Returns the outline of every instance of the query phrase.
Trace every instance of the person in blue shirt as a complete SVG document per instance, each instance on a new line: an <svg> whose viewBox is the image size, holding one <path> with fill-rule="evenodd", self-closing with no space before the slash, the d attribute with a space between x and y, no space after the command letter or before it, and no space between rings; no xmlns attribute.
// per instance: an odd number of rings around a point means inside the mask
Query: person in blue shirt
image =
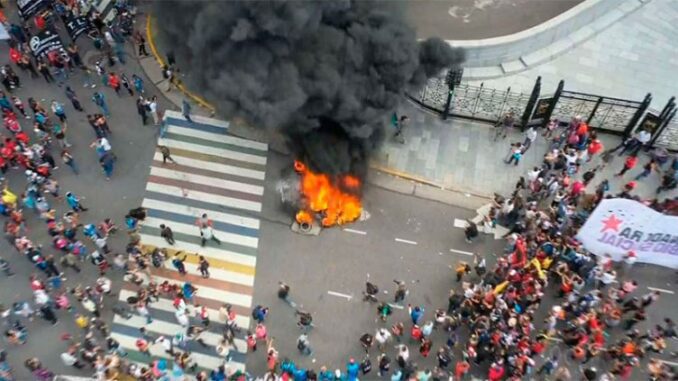
<svg viewBox="0 0 678 381"><path fill-rule="evenodd" d="M99 92L95 92L93 95L92 100L96 105L100 107L102 111L105 116L109 116L110 114L105 98L103 94Z"/></svg>
<svg viewBox="0 0 678 381"><path fill-rule="evenodd" d="M83 211L87 211L88 209L83 206L80 202L80 199L71 192L67 192L65 196L66 196L66 200L69 206L76 212Z"/></svg>
<svg viewBox="0 0 678 381"><path fill-rule="evenodd" d="M347 363L346 370L346 376L348 381L357 381L358 379L360 368L359 364L355 362L355 358L350 358L349 362Z"/></svg>
<svg viewBox="0 0 678 381"><path fill-rule="evenodd" d="M413 325L417 325L420 319L424 314L424 308L419 306L415 306L413 309L411 305L408 305L408 308L412 322Z"/></svg>
<svg viewBox="0 0 678 381"><path fill-rule="evenodd" d="M322 366L317 376L318 376L318 381L333 381L334 379L334 374L324 366Z"/></svg>
<svg viewBox="0 0 678 381"><path fill-rule="evenodd" d="M132 77L132 81L136 91L140 94L143 94L144 92L144 84L143 79L135 74L133 74Z"/></svg>

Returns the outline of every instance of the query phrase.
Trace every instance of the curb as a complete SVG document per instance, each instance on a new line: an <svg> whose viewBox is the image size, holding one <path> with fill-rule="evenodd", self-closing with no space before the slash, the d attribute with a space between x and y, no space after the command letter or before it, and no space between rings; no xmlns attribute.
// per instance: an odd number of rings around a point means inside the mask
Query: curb
<svg viewBox="0 0 678 381"><path fill-rule="evenodd" d="M164 67L167 64L158 52L152 31L152 20L153 16L149 13L146 17L146 39L150 47L151 53L160 67ZM179 81L175 85L182 93L202 107L206 109L213 114L216 112L216 108L203 98L191 92Z"/></svg>
<svg viewBox="0 0 678 381"><path fill-rule="evenodd" d="M374 170L405 180L412 181L424 185L437 188L444 191L456 193L483 199L491 200L494 198L490 195L482 194L474 192L466 191L456 188L447 186L418 176L403 172L374 163L370 163L369 167Z"/></svg>

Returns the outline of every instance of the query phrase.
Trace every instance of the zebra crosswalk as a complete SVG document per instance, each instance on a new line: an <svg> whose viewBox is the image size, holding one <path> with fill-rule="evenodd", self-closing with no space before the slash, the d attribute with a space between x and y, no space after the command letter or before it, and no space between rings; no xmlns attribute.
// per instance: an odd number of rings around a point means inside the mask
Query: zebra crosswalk
<svg viewBox="0 0 678 381"><path fill-rule="evenodd" d="M178 112L167 111L164 118L169 128L157 144L169 148L176 163L163 163L163 156L158 150L154 155L142 205L147 211L147 217L139 231L145 253L157 247L166 248L170 258L180 251L185 257L186 276L179 274L168 260L162 268L151 268L152 279L159 284L165 281L181 286L187 281L198 289L194 304L206 307L210 318L209 331L202 334L201 338L208 346L193 342L189 343L188 350L200 369L211 370L225 363L225 359L217 354L214 346L220 341L224 322L219 319L218 309L225 303L232 304L238 326L249 327L260 225L267 154L268 148L266 144L227 135L228 122L197 116L189 123ZM145 318L136 315L128 319L115 315L112 327L112 335L128 353L128 359L147 364L151 358L137 351L135 343L141 336L139 328L143 326L150 335L172 337L185 331L175 317L175 308L171 299L161 295L160 300L149 304L148 309L153 320L151 324L146 324ZM222 243L208 242L203 248L196 221L205 212L213 223L214 234ZM236 349L230 351L231 359L226 365L232 369L244 371L247 346L242 336L235 340ZM137 293L138 286L126 281L118 298L123 302ZM210 264L210 278L202 278L198 269L199 256L205 257ZM161 223L172 229L176 243L170 246L160 235ZM151 345L150 351L153 359L160 358L172 360L161 345ZM191 324L201 323L194 315L196 308L190 305Z"/></svg>

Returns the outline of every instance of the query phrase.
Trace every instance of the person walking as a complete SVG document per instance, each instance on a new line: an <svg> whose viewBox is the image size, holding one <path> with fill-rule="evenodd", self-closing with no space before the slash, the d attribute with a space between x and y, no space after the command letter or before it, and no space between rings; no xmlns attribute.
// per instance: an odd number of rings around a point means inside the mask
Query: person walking
<svg viewBox="0 0 678 381"><path fill-rule="evenodd" d="M73 106L77 111L82 112L84 111L75 91L70 88L70 86L66 86L65 91L67 98L71 101Z"/></svg>
<svg viewBox="0 0 678 381"><path fill-rule="evenodd" d="M158 147L163 157L163 164L166 164L167 160L171 161L172 163L176 164L176 161L171 157L171 153L169 147L163 145L159 145Z"/></svg>
<svg viewBox="0 0 678 381"><path fill-rule="evenodd" d="M160 117L159 113L157 100L157 96L152 96L148 105L149 107L149 111L154 121L154 125L156 125L156 126L160 124Z"/></svg>
<svg viewBox="0 0 678 381"><path fill-rule="evenodd" d="M115 156L112 152L108 151L102 155L99 159L100 164L105 175L106 180L110 180L113 172L115 160L116 160Z"/></svg>
<svg viewBox="0 0 678 381"><path fill-rule="evenodd" d="M63 150L61 153L61 158L64 163L65 164L71 168L75 175L79 174L78 168L73 157L67 150Z"/></svg>
<svg viewBox="0 0 678 381"><path fill-rule="evenodd" d="M200 255L202 256L199 256L199 266L198 266L202 277L206 279L210 277L209 269L210 265L208 261L206 260L204 256Z"/></svg>
<svg viewBox="0 0 678 381"><path fill-rule="evenodd" d="M637 156L637 152L632 152L630 156L625 160L624 165L620 172L615 175L617 177L622 177L628 171L632 169L636 166L638 160Z"/></svg>
<svg viewBox="0 0 678 381"><path fill-rule="evenodd" d="M182 101L182 114L183 116L188 122L193 123L190 116L192 107L191 106L189 102L185 99L183 100Z"/></svg>
<svg viewBox="0 0 678 381"><path fill-rule="evenodd" d="M654 158L652 158L648 163L644 165L643 170L642 172L635 177L635 180L639 180L648 176L653 172L658 172L659 170L658 164Z"/></svg>
<svg viewBox="0 0 678 381"><path fill-rule="evenodd" d="M147 51L146 46L146 40L141 32L137 30L134 34L134 40L137 45L138 55L141 57L146 57L150 55Z"/></svg>
<svg viewBox="0 0 678 381"><path fill-rule="evenodd" d="M107 81L109 86L115 91L118 96L120 96L120 92L121 86L120 78L113 72L108 73Z"/></svg>
<svg viewBox="0 0 678 381"><path fill-rule="evenodd" d="M511 148L510 150L508 159L506 160L506 164L511 164L513 161L516 167L519 163L522 156L522 148L523 150L522 144L518 142L519 143L515 143L511 144Z"/></svg>
<svg viewBox="0 0 678 381"><path fill-rule="evenodd" d="M209 219L206 213L196 220L196 224L199 228L201 239L201 246L204 247L207 241L211 240L215 242L219 245L221 245L221 241L214 235L213 228L213 220Z"/></svg>
<svg viewBox="0 0 678 381"><path fill-rule="evenodd" d="M67 121L67 117L64 108L63 104L60 103L55 100L52 100L51 105L51 109L54 115L58 118L61 123L66 123Z"/></svg>
<svg viewBox="0 0 678 381"><path fill-rule="evenodd" d="M105 98L103 94L99 92L95 92L93 95L92 100L101 110L104 115L108 117L110 114L108 106L105 100Z"/></svg>
<svg viewBox="0 0 678 381"><path fill-rule="evenodd" d="M464 261L460 261L457 266L455 270L456 274L456 281L460 283L462 279L465 274L470 273L471 269L469 265L469 264Z"/></svg>
<svg viewBox="0 0 678 381"><path fill-rule="evenodd" d="M144 94L144 82L142 78L135 74L133 74L132 77L132 82L137 93L141 94L140 95Z"/></svg>
<svg viewBox="0 0 678 381"><path fill-rule="evenodd" d="M302 355L307 356L311 356L313 353L310 342L308 338L308 334L304 332L303 331L297 339L297 348Z"/></svg>
<svg viewBox="0 0 678 381"><path fill-rule="evenodd" d="M160 236L166 240L170 245L174 245L175 241L173 236L173 232L170 227L167 226L163 224L159 224L160 230Z"/></svg>
<svg viewBox="0 0 678 381"><path fill-rule="evenodd" d="M531 146L536 140L538 135L537 132L533 126L530 126L526 132L525 133L525 139L523 143L522 155L523 154L531 147Z"/></svg>
<svg viewBox="0 0 678 381"><path fill-rule="evenodd" d="M87 211L88 209L83 206L82 205L79 198L71 192L67 192L65 196L68 204L73 210L74 212Z"/></svg>
<svg viewBox="0 0 678 381"><path fill-rule="evenodd" d="M403 301L407 293L406 283L403 281L397 280L393 280L396 285L396 289L394 295L394 303L398 303Z"/></svg>
<svg viewBox="0 0 678 381"><path fill-rule="evenodd" d="M142 125L146 126L147 122L147 116L148 106L146 100L140 95L136 101L137 111L140 116L142 121Z"/></svg>
<svg viewBox="0 0 678 381"><path fill-rule="evenodd" d="M49 303L45 303L40 306L39 309L42 318L47 321L51 323L52 325L56 325L58 324L58 320L52 308Z"/></svg>
<svg viewBox="0 0 678 381"><path fill-rule="evenodd" d="M123 87L126 89L130 96L134 96L134 92L132 88L132 86L126 74L122 73L120 77L121 82Z"/></svg>
<svg viewBox="0 0 678 381"><path fill-rule="evenodd" d="M467 243L472 243L472 240L478 236L478 228L476 224L472 221L471 220L467 220L467 226L464 231L465 235L465 239Z"/></svg>

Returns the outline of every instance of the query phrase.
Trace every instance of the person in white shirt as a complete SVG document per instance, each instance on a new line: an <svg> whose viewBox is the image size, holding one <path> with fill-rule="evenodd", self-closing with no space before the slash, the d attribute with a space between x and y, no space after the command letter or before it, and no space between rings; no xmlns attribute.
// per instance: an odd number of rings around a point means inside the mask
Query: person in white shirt
<svg viewBox="0 0 678 381"><path fill-rule="evenodd" d="M528 181L530 183L531 183L537 179L541 171L539 167L534 167L533 170L529 171L527 175Z"/></svg>
<svg viewBox="0 0 678 381"><path fill-rule="evenodd" d="M620 156L627 152L631 152L632 153L638 150L643 146L647 144L652 138L652 134L646 130L642 129L635 133L633 137L632 137L627 141L623 143L623 148L619 155Z"/></svg>
<svg viewBox="0 0 678 381"><path fill-rule="evenodd" d="M537 133L535 129L531 125L525 133L525 139L523 143L523 151L522 149L523 154L529 149L531 145L536 139L538 134Z"/></svg>

